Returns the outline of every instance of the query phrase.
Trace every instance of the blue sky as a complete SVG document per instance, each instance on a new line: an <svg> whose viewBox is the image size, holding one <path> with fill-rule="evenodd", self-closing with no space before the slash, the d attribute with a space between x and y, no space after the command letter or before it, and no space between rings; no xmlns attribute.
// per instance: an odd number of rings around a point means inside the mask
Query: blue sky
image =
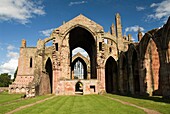
<svg viewBox="0 0 170 114"><path fill-rule="evenodd" d="M44 39L42 38L48 37L49 33L55 28L59 27L63 21L68 21L78 15L82 14L96 22L104 27L104 31L108 32L110 27L112 23L115 23L115 14L120 13L122 21L123 34L132 34L134 41L138 41L136 37L138 28L140 27L143 33L144 33L151 29L161 27L165 23L167 19L170 14L170 0L0 0L0 73L6 72L13 75L18 63L19 49L22 39L26 39L27 43L27 46L36 46L36 43L39 38Z"/></svg>

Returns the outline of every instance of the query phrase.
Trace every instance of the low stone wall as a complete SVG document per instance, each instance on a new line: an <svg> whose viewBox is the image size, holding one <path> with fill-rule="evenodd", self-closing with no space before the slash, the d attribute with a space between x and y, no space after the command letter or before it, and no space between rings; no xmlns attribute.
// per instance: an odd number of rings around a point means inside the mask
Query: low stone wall
<svg viewBox="0 0 170 114"><path fill-rule="evenodd" d="M7 91L8 91L8 87L0 87L0 92Z"/></svg>
<svg viewBox="0 0 170 114"><path fill-rule="evenodd" d="M56 88L55 94L58 95L75 95L75 93L76 87L75 87L78 82L82 83L82 90L84 95L87 94L98 94L98 80L94 80L92 79L90 80L62 80L58 82L58 88Z"/></svg>

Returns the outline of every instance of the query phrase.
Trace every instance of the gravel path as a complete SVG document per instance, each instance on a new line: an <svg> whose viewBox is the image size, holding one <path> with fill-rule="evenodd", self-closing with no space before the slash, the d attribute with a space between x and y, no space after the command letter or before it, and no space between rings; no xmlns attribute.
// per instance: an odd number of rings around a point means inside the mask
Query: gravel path
<svg viewBox="0 0 170 114"><path fill-rule="evenodd" d="M38 101L34 103L22 106L18 108L16 108L16 109L6 113L7 114L12 114L16 112L25 108L27 108L37 104L41 103L45 101L53 98L57 96L51 96L51 97L41 100Z"/></svg>

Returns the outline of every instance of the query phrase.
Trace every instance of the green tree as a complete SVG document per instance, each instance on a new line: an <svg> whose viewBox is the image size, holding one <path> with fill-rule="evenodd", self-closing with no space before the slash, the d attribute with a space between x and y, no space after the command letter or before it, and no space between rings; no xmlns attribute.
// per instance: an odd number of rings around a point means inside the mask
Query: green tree
<svg viewBox="0 0 170 114"><path fill-rule="evenodd" d="M0 87L8 87L9 85L10 83L11 85L11 75L8 75L8 73L2 73L0 76Z"/></svg>

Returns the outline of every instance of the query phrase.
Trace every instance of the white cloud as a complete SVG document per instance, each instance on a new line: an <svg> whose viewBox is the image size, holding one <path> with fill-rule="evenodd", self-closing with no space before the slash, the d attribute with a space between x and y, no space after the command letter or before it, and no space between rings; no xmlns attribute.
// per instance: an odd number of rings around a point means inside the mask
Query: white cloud
<svg viewBox="0 0 170 114"><path fill-rule="evenodd" d="M74 2L70 2L69 5L70 6L82 4L85 4L89 2L86 1L78 1Z"/></svg>
<svg viewBox="0 0 170 114"><path fill-rule="evenodd" d="M136 6L136 10L139 11L145 10L145 7L140 6Z"/></svg>
<svg viewBox="0 0 170 114"><path fill-rule="evenodd" d="M25 24L29 22L31 18L35 17L35 15L44 15L45 13L46 12L42 9L45 7L41 6L40 2L34 2L30 0L1 0L0 3L0 21L16 21L20 23Z"/></svg>
<svg viewBox="0 0 170 114"><path fill-rule="evenodd" d="M7 73L11 75L13 79L13 77L14 73L18 65L18 60L19 54L16 52L9 51L7 54L7 56L9 59L9 60L1 64L0 65L0 73Z"/></svg>
<svg viewBox="0 0 170 114"><path fill-rule="evenodd" d="M72 52L73 57L75 55L79 52L80 53L84 56L87 57L88 55L88 53L83 49L79 47L77 48L75 48Z"/></svg>
<svg viewBox="0 0 170 114"><path fill-rule="evenodd" d="M7 57L12 58L18 58L19 56L20 55L16 52L11 52L13 51L7 53Z"/></svg>
<svg viewBox="0 0 170 114"><path fill-rule="evenodd" d="M144 28L137 25L136 25L129 27L125 28L125 33L128 32L137 32L140 28L140 31L144 31Z"/></svg>
<svg viewBox="0 0 170 114"><path fill-rule="evenodd" d="M9 51L15 49L15 46L11 45L8 45L7 47L7 51L8 49Z"/></svg>
<svg viewBox="0 0 170 114"><path fill-rule="evenodd" d="M170 0L165 0L159 3L153 3L149 6L154 9L154 13L149 15L148 16L149 19L158 19L159 20L160 19L167 20L168 16L170 16Z"/></svg>
<svg viewBox="0 0 170 114"><path fill-rule="evenodd" d="M53 28L49 29L40 31L40 33L44 36L49 37L52 32L55 28Z"/></svg>

